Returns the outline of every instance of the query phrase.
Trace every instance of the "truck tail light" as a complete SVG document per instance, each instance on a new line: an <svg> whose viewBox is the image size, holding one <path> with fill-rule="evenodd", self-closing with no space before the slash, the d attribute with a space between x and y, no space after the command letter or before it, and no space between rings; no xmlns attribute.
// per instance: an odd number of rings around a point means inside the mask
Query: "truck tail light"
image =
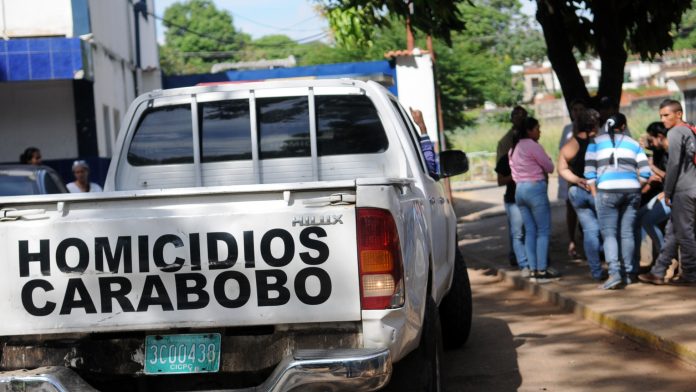
<svg viewBox="0 0 696 392"><path fill-rule="evenodd" d="M357 228L361 298L362 309L387 309L404 305L404 297L403 270L399 238L397 228L391 213L386 210L374 208L357 208Z"/></svg>

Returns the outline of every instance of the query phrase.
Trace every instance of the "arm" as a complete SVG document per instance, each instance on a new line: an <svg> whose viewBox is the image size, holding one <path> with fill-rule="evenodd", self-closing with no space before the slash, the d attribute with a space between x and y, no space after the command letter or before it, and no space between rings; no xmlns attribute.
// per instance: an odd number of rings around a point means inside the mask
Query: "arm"
<svg viewBox="0 0 696 392"><path fill-rule="evenodd" d="M502 175L499 173L497 173L497 184L500 186L504 186L512 182L512 176L510 175Z"/></svg>
<svg viewBox="0 0 696 392"><path fill-rule="evenodd" d="M531 154L533 158L545 172L551 174L554 170L554 166L552 161L550 157L546 153L541 145L537 143L529 143L532 145L531 150Z"/></svg>
<svg viewBox="0 0 696 392"><path fill-rule="evenodd" d="M683 142L682 135L677 132L673 129L668 133L669 147L670 145L668 162L666 169L664 187L665 197L667 200L671 199L676 186L676 184L679 174L679 166L682 159L683 148L682 147Z"/></svg>
<svg viewBox="0 0 696 392"><path fill-rule="evenodd" d="M420 110L409 107L411 113L414 121L419 128L421 133L421 135L427 135L427 128L424 121L422 113Z"/></svg>
<svg viewBox="0 0 696 392"><path fill-rule="evenodd" d="M639 181L643 184L647 183L652 174L652 172L646 155L642 148L638 147L638 151L636 155L636 159L639 178Z"/></svg>
<svg viewBox="0 0 696 392"><path fill-rule="evenodd" d="M568 143L566 143L560 151L557 165L558 169L558 174L569 183L577 185L587 190L587 183L585 179L574 174L568 165L569 161L573 159L578 152L578 144L575 139L571 139Z"/></svg>
<svg viewBox="0 0 696 392"><path fill-rule="evenodd" d="M597 151L597 146L593 141L588 147L585 156L585 161L584 176L591 191L593 195L596 195L597 165L596 157Z"/></svg>
<svg viewBox="0 0 696 392"><path fill-rule="evenodd" d="M506 156L501 157L496 164L495 170L497 174L497 182L499 186L503 186L513 182L511 171L509 165L508 155L504 155Z"/></svg>

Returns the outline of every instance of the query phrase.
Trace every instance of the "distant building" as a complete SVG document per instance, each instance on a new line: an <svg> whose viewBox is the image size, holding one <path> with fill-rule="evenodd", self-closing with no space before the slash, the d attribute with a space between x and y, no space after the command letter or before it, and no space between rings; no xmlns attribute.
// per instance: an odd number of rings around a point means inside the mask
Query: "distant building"
<svg viewBox="0 0 696 392"><path fill-rule="evenodd" d="M651 62L640 61L637 57L626 62L624 69L623 89L628 90L646 87L675 91L679 90L673 80L690 74L696 67L693 60L696 55L696 50L684 50L680 51L669 52ZM520 67L511 68L511 71L522 74L524 79L524 86L523 101L532 104L541 101L548 101L547 96L558 96L562 93L560 83L548 60L540 64L528 63ZM592 91L598 89L601 72L601 61L597 59L590 59L577 62L578 68L588 90Z"/></svg>
<svg viewBox="0 0 696 392"><path fill-rule="evenodd" d="M86 158L93 164L93 175L99 180L108 163L124 115L131 101L139 94L162 87L155 31L155 19L146 12L154 10L153 0L1 0L0 33L4 39L0 41L0 127L4 139L0 146L0 162L14 162L25 147L31 145L41 148L44 158L70 180L69 162L77 157Z"/></svg>

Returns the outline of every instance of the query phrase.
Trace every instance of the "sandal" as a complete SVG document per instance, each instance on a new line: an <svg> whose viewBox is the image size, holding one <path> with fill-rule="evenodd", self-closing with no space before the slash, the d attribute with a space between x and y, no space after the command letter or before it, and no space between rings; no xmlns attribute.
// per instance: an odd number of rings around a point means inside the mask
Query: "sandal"
<svg viewBox="0 0 696 392"><path fill-rule="evenodd" d="M571 259L575 259L579 258L579 256L576 250L576 247L574 242L570 242L568 248L568 255Z"/></svg>

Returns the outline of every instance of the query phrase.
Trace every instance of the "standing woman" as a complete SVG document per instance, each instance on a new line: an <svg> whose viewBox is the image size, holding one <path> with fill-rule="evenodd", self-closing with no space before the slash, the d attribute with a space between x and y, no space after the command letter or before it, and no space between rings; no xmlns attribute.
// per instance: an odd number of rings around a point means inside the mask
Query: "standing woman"
<svg viewBox="0 0 696 392"><path fill-rule="evenodd" d="M606 274L601 267L600 258L601 239L599 222L597 217L594 198L590 192L590 188L584 176L585 156L587 149L591 141L597 134L599 126L599 113L593 109L586 109L576 117L574 122L575 126L573 138L564 145L560 152L558 160L558 173L569 185L568 194L571 205L575 210L584 234L583 239L584 252L589 265L592 278L598 281L606 280Z"/></svg>
<svg viewBox="0 0 696 392"><path fill-rule="evenodd" d="M515 199L521 213L525 229L525 249L530 271L531 280L542 283L549 281L552 276L547 272L548 252L551 229L551 213L548 195L547 175L553 172L554 166L550 158L538 142L540 135L539 121L532 117L528 117L521 128L514 134L513 146L509 153L509 159L513 179L517 185Z"/></svg>
<svg viewBox="0 0 696 392"><path fill-rule="evenodd" d="M36 147L27 147L24 151L19 158L21 164L40 165L42 164L42 160L41 151Z"/></svg>

